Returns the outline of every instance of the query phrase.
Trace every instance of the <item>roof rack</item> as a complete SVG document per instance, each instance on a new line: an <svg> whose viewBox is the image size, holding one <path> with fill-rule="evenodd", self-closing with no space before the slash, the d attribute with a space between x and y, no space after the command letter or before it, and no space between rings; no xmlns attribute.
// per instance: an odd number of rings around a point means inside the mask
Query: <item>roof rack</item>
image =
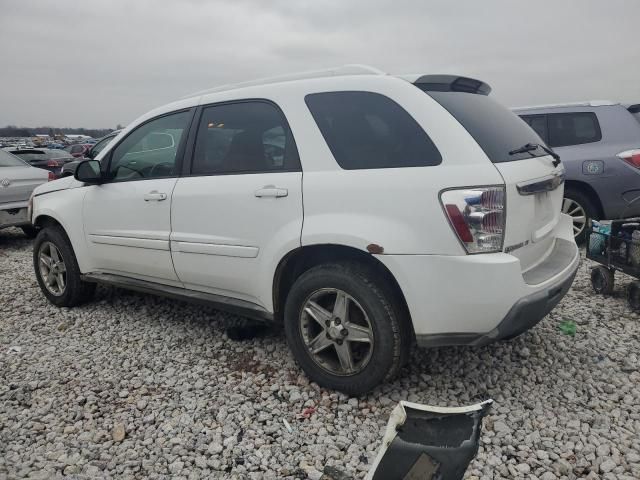
<svg viewBox="0 0 640 480"><path fill-rule="evenodd" d="M589 107L610 106L617 105L620 103L607 100L594 100L592 101L575 102L552 104L540 105L513 107L512 110L520 110L537 109L552 108L575 107Z"/></svg>
<svg viewBox="0 0 640 480"><path fill-rule="evenodd" d="M295 73L285 75L263 78L250 81L224 85L200 91L181 97L182 99L208 94L232 90L254 86L299 80L317 78L336 76L357 75L386 75L386 73L373 67L360 64L348 64L342 66L320 70Z"/></svg>

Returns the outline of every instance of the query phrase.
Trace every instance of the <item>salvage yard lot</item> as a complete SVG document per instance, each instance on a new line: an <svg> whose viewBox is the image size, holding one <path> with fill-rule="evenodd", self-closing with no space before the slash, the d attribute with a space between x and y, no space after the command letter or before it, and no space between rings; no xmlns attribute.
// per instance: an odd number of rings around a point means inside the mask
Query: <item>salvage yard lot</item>
<svg viewBox="0 0 640 480"><path fill-rule="evenodd" d="M605 298L592 294L586 262L580 267L574 286L559 306L539 325L515 341L478 348L446 348L416 351L400 378L359 399L324 390L307 381L292 359L281 331L274 330L251 340L231 341L223 331L232 319L211 309L119 290L98 288L95 301L77 309L59 309L48 303L37 286L32 270L31 243L16 229L0 231L0 478L67 476L137 478L149 477L220 478L317 478L324 465L334 465L355 478L362 478L375 457L388 416L397 401L404 400L444 406L465 405L493 397L495 406L485 421L480 449L467 474L467 478L640 478L640 317L627 308L623 288L629 280L619 277L615 297ZM562 333L557 326L564 320L576 321L578 331L574 337Z"/></svg>

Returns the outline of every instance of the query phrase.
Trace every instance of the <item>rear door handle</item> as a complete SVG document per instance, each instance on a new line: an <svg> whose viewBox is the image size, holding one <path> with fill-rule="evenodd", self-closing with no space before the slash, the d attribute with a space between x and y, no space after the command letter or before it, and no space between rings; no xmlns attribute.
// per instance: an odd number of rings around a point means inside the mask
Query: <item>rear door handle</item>
<svg viewBox="0 0 640 480"><path fill-rule="evenodd" d="M162 201L166 199L167 198L167 194L165 193L161 193L157 191L154 190L145 194L143 198L144 198L145 201Z"/></svg>
<svg viewBox="0 0 640 480"><path fill-rule="evenodd" d="M267 185L255 191L255 196L259 198L264 198L268 197L275 198L284 197L288 196L288 190L284 188L280 188L273 185Z"/></svg>

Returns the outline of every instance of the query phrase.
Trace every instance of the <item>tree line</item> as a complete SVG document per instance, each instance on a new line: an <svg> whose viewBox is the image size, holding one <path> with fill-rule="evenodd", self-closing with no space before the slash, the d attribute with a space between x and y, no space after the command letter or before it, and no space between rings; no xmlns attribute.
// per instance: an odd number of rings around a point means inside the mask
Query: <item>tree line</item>
<svg viewBox="0 0 640 480"><path fill-rule="evenodd" d="M95 138L99 138L113 131L115 129L98 129L70 128L68 127L62 128L46 126L42 127L19 127L10 125L5 127L0 127L0 137L31 137L37 134L46 134L53 138L54 136L70 134L75 135L86 135ZM123 127L118 125L118 129Z"/></svg>

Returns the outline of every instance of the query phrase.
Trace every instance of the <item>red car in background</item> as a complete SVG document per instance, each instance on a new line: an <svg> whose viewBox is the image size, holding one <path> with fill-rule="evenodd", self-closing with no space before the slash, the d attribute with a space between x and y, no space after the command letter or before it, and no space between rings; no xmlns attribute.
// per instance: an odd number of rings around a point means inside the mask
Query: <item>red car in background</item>
<svg viewBox="0 0 640 480"><path fill-rule="evenodd" d="M5 148L4 150L18 157L33 167L45 169L50 172L49 181L59 177L65 164L75 160L72 154L64 150L41 148Z"/></svg>
<svg viewBox="0 0 640 480"><path fill-rule="evenodd" d="M67 146L64 150L70 153L74 158L84 157L87 152L93 147L93 144L76 144Z"/></svg>

